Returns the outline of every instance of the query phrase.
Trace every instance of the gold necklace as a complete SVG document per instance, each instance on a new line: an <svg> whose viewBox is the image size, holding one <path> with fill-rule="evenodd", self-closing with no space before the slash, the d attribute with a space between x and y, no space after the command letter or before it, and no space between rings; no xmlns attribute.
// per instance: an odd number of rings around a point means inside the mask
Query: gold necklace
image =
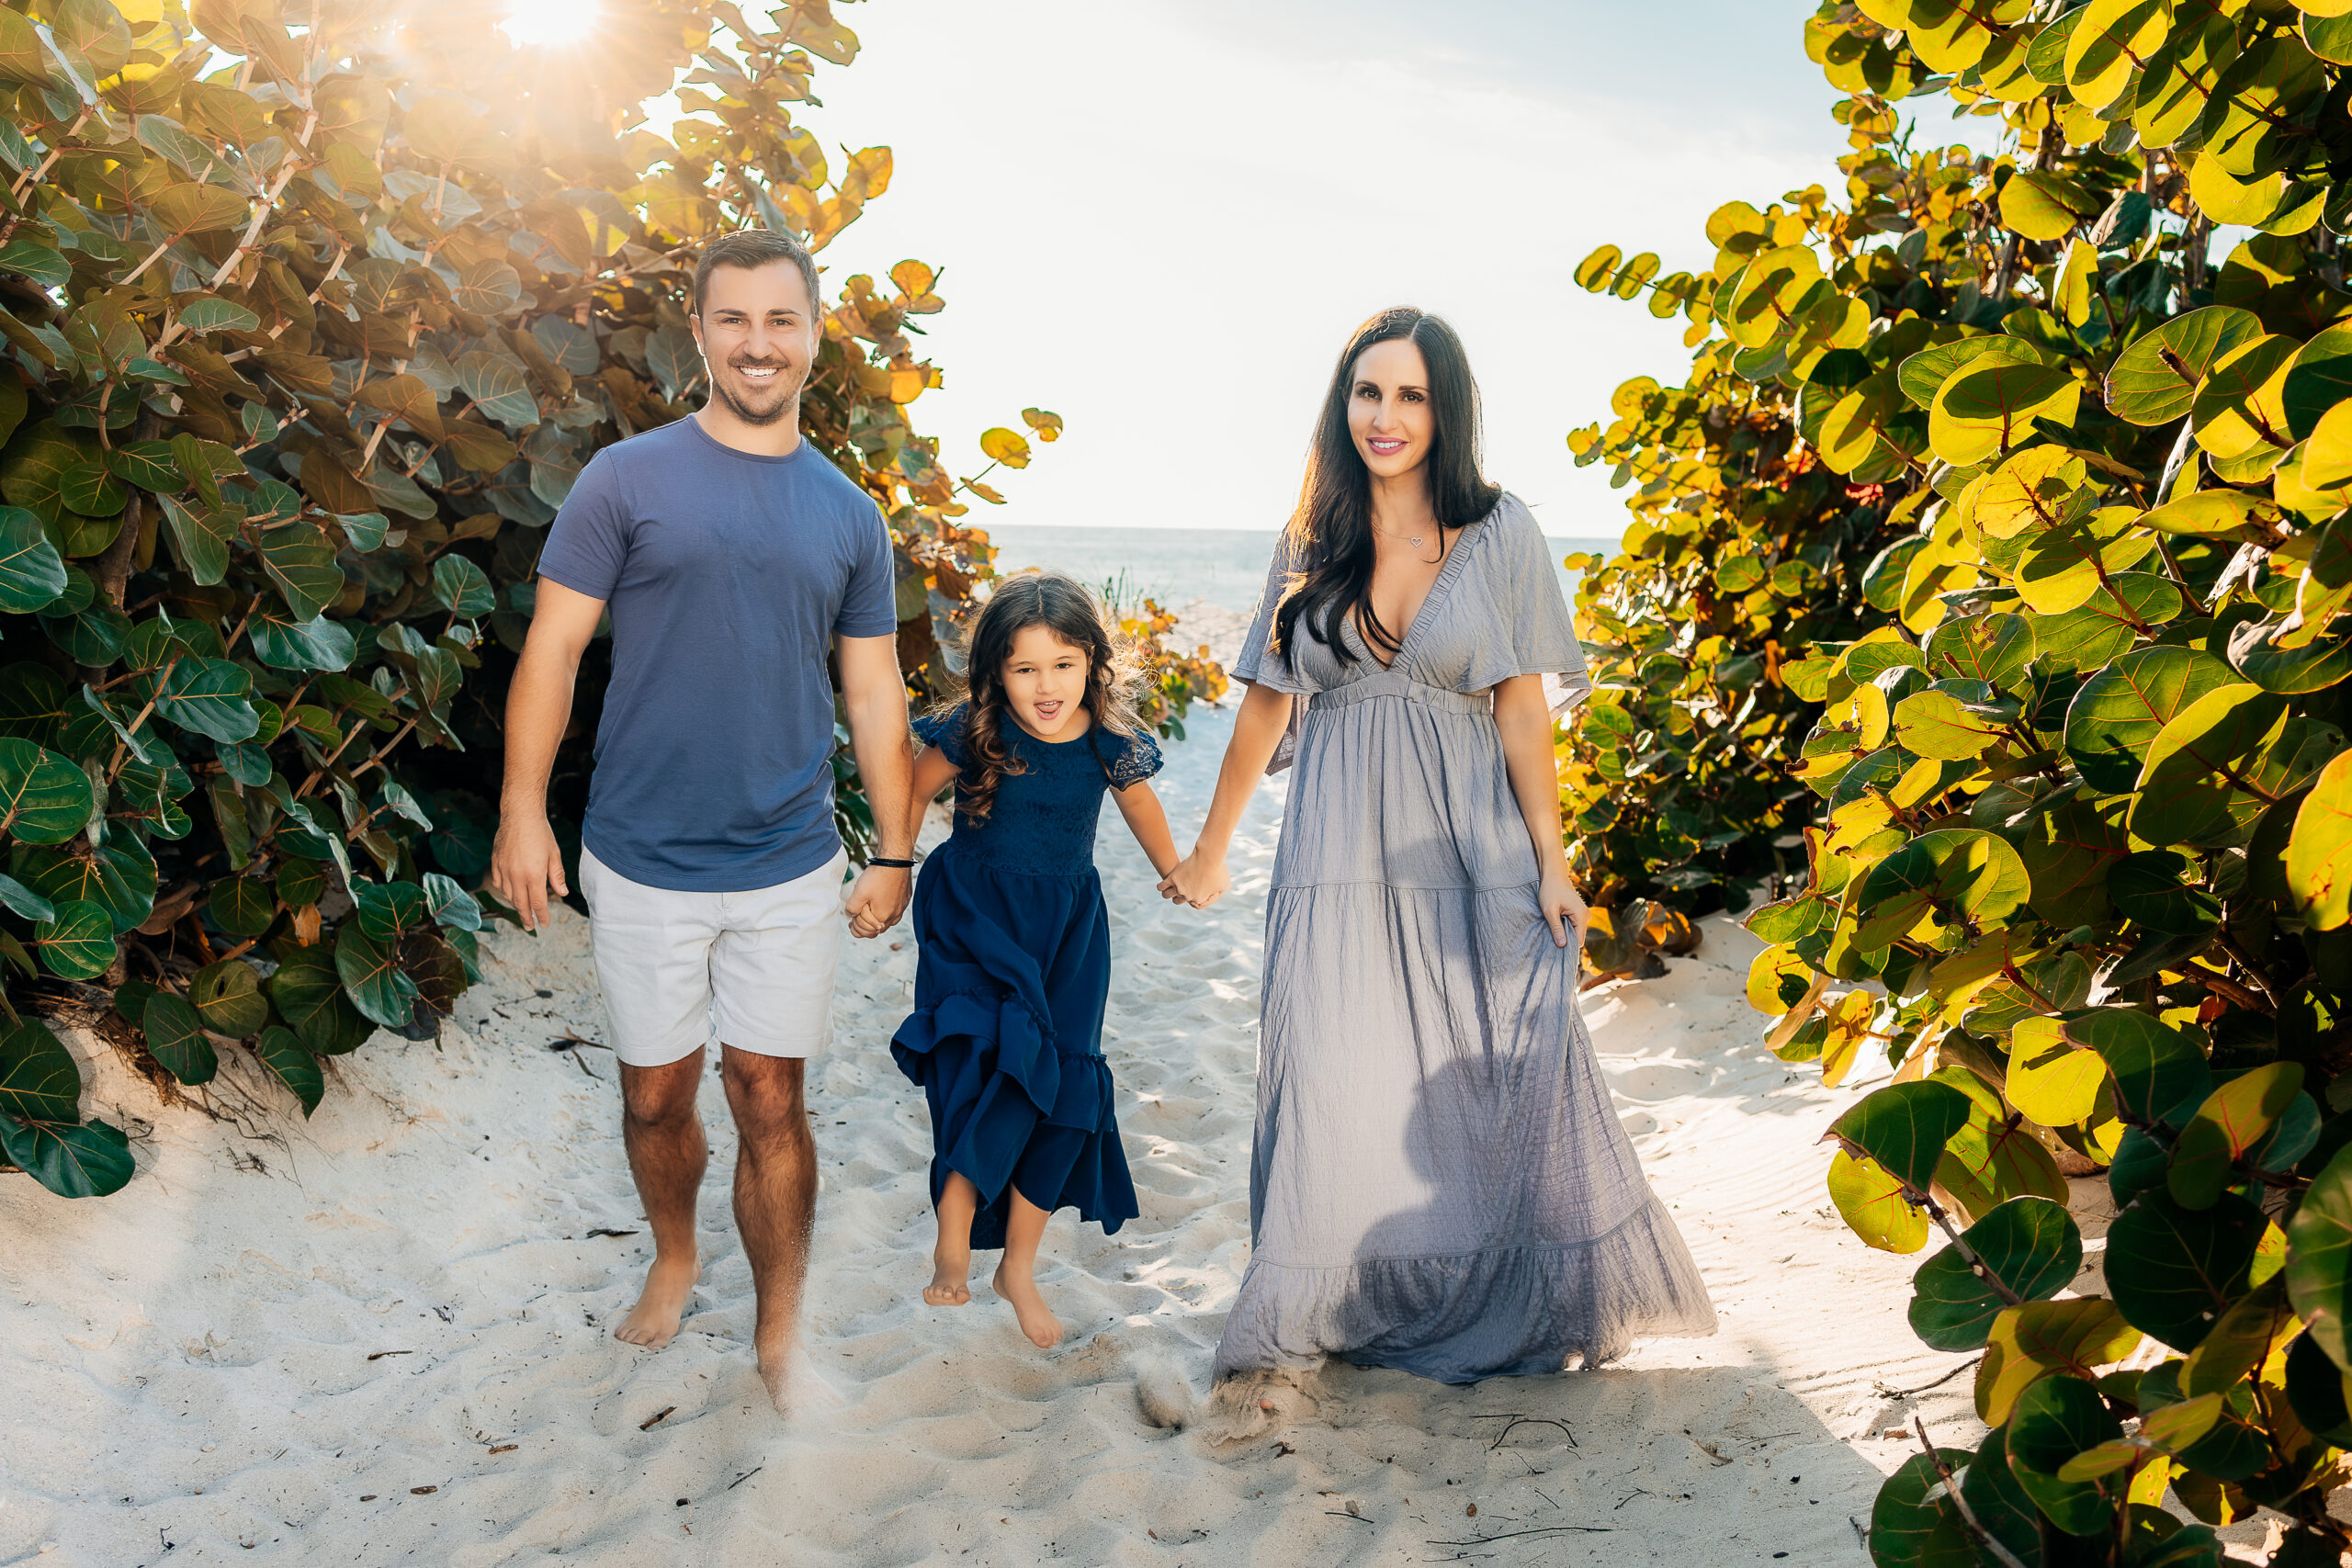
<svg viewBox="0 0 2352 1568"><path fill-rule="evenodd" d="M1426 535L1419 536L1395 533L1374 526L1374 532L1394 539L1403 539L1417 550L1425 547Z"/></svg>

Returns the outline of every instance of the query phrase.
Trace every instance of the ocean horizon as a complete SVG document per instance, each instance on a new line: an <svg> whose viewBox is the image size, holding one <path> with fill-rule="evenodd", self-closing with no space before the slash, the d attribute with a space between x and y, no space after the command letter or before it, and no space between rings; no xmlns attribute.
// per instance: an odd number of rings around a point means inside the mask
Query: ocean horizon
<svg viewBox="0 0 2352 1568"><path fill-rule="evenodd" d="M1170 528L989 524L984 519L967 518L984 528L998 549L997 569L1007 573L1035 567L1062 570L1125 605L1148 596L1172 611L1198 600L1227 611L1247 612L1260 598L1279 529ZM1579 550L1614 556L1620 545L1615 538L1547 536L1545 541L1564 593L1572 599L1577 575L1559 564L1564 556Z"/></svg>

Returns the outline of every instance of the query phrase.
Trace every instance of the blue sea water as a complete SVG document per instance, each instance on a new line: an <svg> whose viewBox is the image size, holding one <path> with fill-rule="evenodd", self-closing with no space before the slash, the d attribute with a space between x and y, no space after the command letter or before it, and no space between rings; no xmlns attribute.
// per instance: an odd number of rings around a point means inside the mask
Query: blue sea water
<svg viewBox="0 0 2352 1568"><path fill-rule="evenodd" d="M1278 535L1275 530L1070 527L990 524L986 530L1000 550L996 564L1001 573L1035 567L1060 569L1127 604L1147 595L1175 610L1197 599L1227 610L1247 611L1257 602ZM1552 553L1564 593L1572 597L1577 575L1557 565L1559 558L1577 550L1613 556L1618 547L1615 539L1550 538Z"/></svg>

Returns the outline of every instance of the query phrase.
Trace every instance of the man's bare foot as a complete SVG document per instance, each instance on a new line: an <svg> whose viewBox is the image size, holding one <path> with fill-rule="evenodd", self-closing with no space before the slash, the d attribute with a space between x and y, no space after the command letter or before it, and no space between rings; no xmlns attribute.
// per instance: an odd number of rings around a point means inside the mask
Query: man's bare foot
<svg viewBox="0 0 2352 1568"><path fill-rule="evenodd" d="M820 1373L810 1357L786 1336L782 1344L757 1347L757 1361L761 1378L778 1414L786 1417L843 1407L846 1397Z"/></svg>
<svg viewBox="0 0 2352 1568"><path fill-rule="evenodd" d="M679 1331L684 1311L698 1277L698 1258L674 1262L658 1258L650 1268L639 1303L615 1330L616 1338L656 1350L667 1346Z"/></svg>
<svg viewBox="0 0 2352 1568"><path fill-rule="evenodd" d="M922 1292L923 1302L935 1306L960 1306L969 1303L968 1277L970 1263L969 1247L953 1248L944 1236L934 1247L934 1278Z"/></svg>
<svg viewBox="0 0 2352 1568"><path fill-rule="evenodd" d="M1062 1337L1062 1325L1047 1307L1027 1270L1013 1272L1007 1263L1001 1263L991 1281L996 1293L1013 1306L1022 1331L1040 1348L1053 1348Z"/></svg>

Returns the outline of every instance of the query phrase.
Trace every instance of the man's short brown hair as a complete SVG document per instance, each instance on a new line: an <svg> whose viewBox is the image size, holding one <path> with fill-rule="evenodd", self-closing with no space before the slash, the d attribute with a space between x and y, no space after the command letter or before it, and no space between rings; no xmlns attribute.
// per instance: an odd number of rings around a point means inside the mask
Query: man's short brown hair
<svg viewBox="0 0 2352 1568"><path fill-rule="evenodd" d="M696 266L693 286L694 310L698 316L703 310L709 274L718 267L753 269L781 262L788 262L797 268L805 282L812 318L822 310L818 268L808 250L791 236L762 228L751 228L722 235L704 247Z"/></svg>

